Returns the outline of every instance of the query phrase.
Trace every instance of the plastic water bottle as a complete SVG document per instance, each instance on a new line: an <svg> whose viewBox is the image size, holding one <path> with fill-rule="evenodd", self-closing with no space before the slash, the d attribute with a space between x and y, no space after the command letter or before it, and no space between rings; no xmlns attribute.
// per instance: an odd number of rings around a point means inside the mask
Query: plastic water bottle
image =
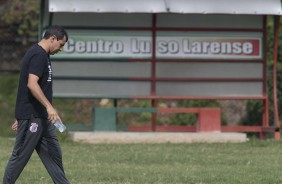
<svg viewBox="0 0 282 184"><path fill-rule="evenodd" d="M66 126L59 120L57 120L54 124L54 125L60 132L64 132L66 130Z"/></svg>

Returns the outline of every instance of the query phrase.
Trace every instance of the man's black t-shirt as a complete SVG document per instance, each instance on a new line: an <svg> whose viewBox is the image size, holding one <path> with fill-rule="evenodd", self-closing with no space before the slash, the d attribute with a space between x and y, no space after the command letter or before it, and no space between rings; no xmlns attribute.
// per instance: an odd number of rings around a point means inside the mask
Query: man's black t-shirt
<svg viewBox="0 0 282 184"><path fill-rule="evenodd" d="M31 91L27 88L28 78L28 74L33 74L39 77L38 83L47 99L52 103L52 69L50 61L49 56L44 49L37 44L34 44L26 53L22 61L21 65L21 69L19 81L18 92L16 103L16 107L15 112L16 119L30 119L31 115L35 117L42 118L49 118L45 107L32 95Z"/></svg>

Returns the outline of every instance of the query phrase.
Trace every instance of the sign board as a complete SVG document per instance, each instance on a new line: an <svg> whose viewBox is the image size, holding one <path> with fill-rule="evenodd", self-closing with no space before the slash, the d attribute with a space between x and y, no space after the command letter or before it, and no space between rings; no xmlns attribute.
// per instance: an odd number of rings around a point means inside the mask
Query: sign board
<svg viewBox="0 0 282 184"><path fill-rule="evenodd" d="M195 32L172 32L158 31L157 33L155 46L156 58L167 58L208 59L206 58L215 59L262 59L262 33L223 32L203 32L199 33ZM103 32L74 32L70 31L69 36L69 41L66 43L62 52L52 57L54 58L75 59L79 59L118 58L151 58L153 49L152 37L150 32L135 32L121 31Z"/></svg>

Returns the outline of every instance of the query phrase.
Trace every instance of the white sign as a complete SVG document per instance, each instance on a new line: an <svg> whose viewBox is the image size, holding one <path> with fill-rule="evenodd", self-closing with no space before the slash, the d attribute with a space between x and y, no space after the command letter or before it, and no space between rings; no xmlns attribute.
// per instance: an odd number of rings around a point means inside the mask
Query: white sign
<svg viewBox="0 0 282 184"><path fill-rule="evenodd" d="M261 36L257 35L253 36L232 36L225 34L224 36L214 35L209 36L207 32L207 36L189 35L181 35L177 36L173 35L157 35L155 45L156 58L194 58L199 59L203 58L222 59L262 59L262 45ZM63 51L55 56L55 58L152 58L153 45L151 36L136 36L118 35L116 36L102 35L97 36L89 34L89 35L70 34L68 42L65 45Z"/></svg>

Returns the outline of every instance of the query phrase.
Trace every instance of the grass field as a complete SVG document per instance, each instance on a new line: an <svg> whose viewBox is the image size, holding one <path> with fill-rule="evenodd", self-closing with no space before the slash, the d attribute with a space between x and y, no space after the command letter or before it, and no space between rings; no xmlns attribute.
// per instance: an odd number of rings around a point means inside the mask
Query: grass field
<svg viewBox="0 0 282 184"><path fill-rule="evenodd" d="M89 144L75 143L68 141L61 141L65 170L68 178L72 184L242 184L282 184L282 162L281 149L282 143L273 141L252 141L245 143L205 144L122 144ZM17 184L51 184L52 182L36 153L35 153L18 180ZM13 145L13 140L5 138L0 138L0 172L2 176Z"/></svg>

